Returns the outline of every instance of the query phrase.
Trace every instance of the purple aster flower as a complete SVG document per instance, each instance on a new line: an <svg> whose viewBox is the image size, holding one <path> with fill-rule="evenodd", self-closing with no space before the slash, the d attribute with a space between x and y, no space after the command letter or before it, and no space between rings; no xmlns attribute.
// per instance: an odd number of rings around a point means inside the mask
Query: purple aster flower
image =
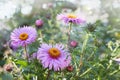
<svg viewBox="0 0 120 80"><path fill-rule="evenodd" d="M49 70L53 69L54 71L58 71L63 69L67 67L70 63L71 61L71 57L68 51L66 50L62 44L50 45L52 44L47 45L49 44L41 44L41 46L38 51L37 54L37 59L40 60L44 68L49 68Z"/></svg>
<svg viewBox="0 0 120 80"><path fill-rule="evenodd" d="M12 43L13 43L17 46L24 46L30 44L35 41L37 37L37 33L35 28L24 26L25 27L15 29L14 31L13 29L13 33L12 31L10 38L11 36L11 39Z"/></svg>
<svg viewBox="0 0 120 80"><path fill-rule="evenodd" d="M84 20L78 16L71 14L59 14L58 16L57 14L57 19L60 20L61 20L65 23L67 23L67 24L71 22L72 23L76 24L80 24L85 22L85 20Z"/></svg>

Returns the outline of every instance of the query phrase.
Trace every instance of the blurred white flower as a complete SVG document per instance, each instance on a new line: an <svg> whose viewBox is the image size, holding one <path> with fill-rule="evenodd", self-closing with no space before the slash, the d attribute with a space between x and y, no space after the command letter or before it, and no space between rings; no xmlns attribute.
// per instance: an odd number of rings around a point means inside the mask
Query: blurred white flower
<svg viewBox="0 0 120 80"><path fill-rule="evenodd" d="M113 5L114 8L120 8L120 1L114 1L112 5Z"/></svg>
<svg viewBox="0 0 120 80"><path fill-rule="evenodd" d="M43 4L42 7L44 9L48 9L48 8L47 4Z"/></svg>
<svg viewBox="0 0 120 80"><path fill-rule="evenodd" d="M2 1L0 0L0 19L11 18L16 11L16 9L17 11L20 6L23 8L21 12L24 14L29 14L30 13L32 9L30 8L33 6L29 6L34 3L34 0L4 0ZM25 6L26 5L28 6Z"/></svg>
<svg viewBox="0 0 120 80"><path fill-rule="evenodd" d="M13 14L14 12L15 14L15 10L17 6L16 7L15 3L13 3L10 1L9 1L5 3L0 3L0 19L10 18Z"/></svg>
<svg viewBox="0 0 120 80"><path fill-rule="evenodd" d="M97 9L101 7L101 1L99 0L81 0L80 5L86 6L90 9Z"/></svg>
<svg viewBox="0 0 120 80"><path fill-rule="evenodd" d="M65 78L61 79L64 80L68 80Z"/></svg>
<svg viewBox="0 0 120 80"><path fill-rule="evenodd" d="M30 14L32 10L32 6L28 5L29 6L22 7L21 12L22 14L26 15Z"/></svg>

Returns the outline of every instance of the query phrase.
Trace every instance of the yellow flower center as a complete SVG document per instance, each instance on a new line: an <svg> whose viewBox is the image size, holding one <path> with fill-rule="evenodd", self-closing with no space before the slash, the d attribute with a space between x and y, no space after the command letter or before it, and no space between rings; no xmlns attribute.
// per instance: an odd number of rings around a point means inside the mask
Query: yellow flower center
<svg viewBox="0 0 120 80"><path fill-rule="evenodd" d="M68 14L67 17L70 18L75 18L78 17L72 14Z"/></svg>
<svg viewBox="0 0 120 80"><path fill-rule="evenodd" d="M26 33L21 33L19 37L19 39L24 40L28 39L28 34Z"/></svg>
<svg viewBox="0 0 120 80"><path fill-rule="evenodd" d="M53 58L58 58L60 55L60 51L56 48L50 48L49 51L49 55Z"/></svg>

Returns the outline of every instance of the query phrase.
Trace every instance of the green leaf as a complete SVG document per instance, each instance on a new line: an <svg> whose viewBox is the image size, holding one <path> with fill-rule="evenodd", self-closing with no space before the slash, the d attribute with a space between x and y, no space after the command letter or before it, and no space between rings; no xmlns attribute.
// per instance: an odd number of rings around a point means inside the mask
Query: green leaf
<svg viewBox="0 0 120 80"><path fill-rule="evenodd" d="M17 60L16 64L18 64L24 67L25 67L29 64L25 61L23 60Z"/></svg>

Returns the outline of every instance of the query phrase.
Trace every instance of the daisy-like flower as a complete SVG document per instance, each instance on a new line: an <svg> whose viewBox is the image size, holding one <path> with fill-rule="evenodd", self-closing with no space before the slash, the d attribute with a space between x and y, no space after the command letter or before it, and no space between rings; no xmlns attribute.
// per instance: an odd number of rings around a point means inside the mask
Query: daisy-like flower
<svg viewBox="0 0 120 80"><path fill-rule="evenodd" d="M40 60L44 68L49 68L49 70L53 69L54 71L58 71L63 69L67 67L70 63L71 62L71 58L70 53L66 50L62 44L50 45L52 44L47 45L49 44L42 44L37 53L37 59Z"/></svg>
<svg viewBox="0 0 120 80"><path fill-rule="evenodd" d="M67 23L80 24L85 22L86 21L76 15L72 14L60 14L58 15L57 16L57 20L62 20L63 22L69 24Z"/></svg>
<svg viewBox="0 0 120 80"><path fill-rule="evenodd" d="M18 28L12 31L14 32L11 33L11 37L10 35L12 43L14 43L14 45L19 46L25 46L29 44L30 44L35 41L37 37L37 33L36 29L29 26L27 27L28 26L23 26L25 27Z"/></svg>

